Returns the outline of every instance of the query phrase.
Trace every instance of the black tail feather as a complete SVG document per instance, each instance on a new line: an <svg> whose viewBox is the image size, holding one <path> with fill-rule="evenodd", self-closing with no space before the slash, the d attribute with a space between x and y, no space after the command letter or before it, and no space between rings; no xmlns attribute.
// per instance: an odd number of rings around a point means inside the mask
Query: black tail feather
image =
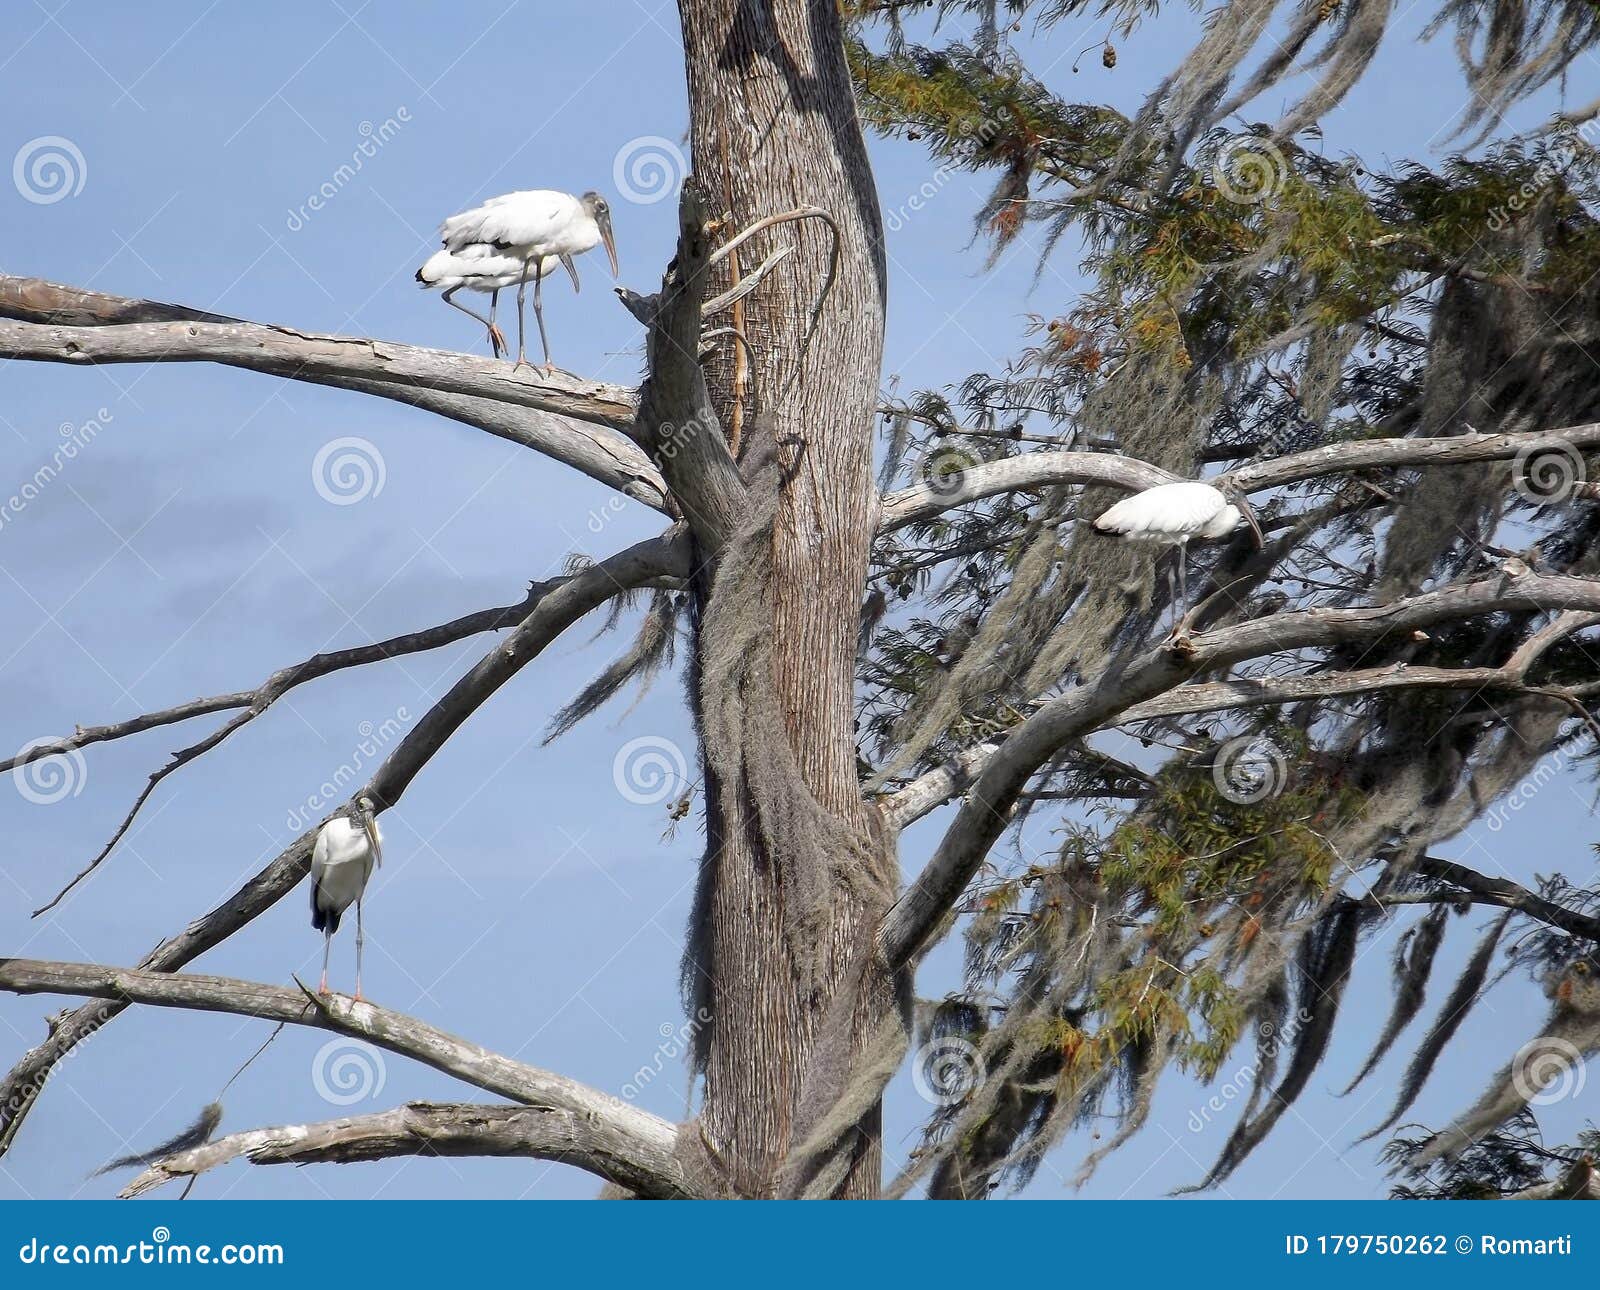
<svg viewBox="0 0 1600 1290"><path fill-rule="evenodd" d="M313 929L319 931L326 931L329 935L336 934L340 924L341 912L324 909L320 903L320 893L318 885L314 881L310 888L311 909L312 913L311 922Z"/></svg>

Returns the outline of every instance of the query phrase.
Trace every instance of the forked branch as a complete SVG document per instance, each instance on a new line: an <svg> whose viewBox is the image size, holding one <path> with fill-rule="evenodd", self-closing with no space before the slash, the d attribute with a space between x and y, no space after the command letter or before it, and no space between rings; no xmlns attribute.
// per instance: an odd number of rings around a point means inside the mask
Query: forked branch
<svg viewBox="0 0 1600 1290"><path fill-rule="evenodd" d="M676 1193L675 1169L661 1179L660 1162L672 1162L676 1127L629 1103L543 1069L524 1064L440 1030L416 1018L342 995L316 996L305 991L221 977L157 972L98 965L0 958L0 989L18 994L67 994L145 1005L231 1014L316 1028L357 1037L379 1048L407 1057L487 1091L557 1114L567 1131L564 1142L593 1145L602 1157L628 1159L657 1192Z"/></svg>
<svg viewBox="0 0 1600 1290"><path fill-rule="evenodd" d="M133 1198L181 1177L193 1177L240 1158L254 1165L361 1162L410 1156L461 1157L521 1157L573 1164L647 1199L691 1198L695 1193L673 1150L673 1139L654 1128L650 1136L620 1131L609 1120L592 1118L564 1108L454 1103L411 1102L387 1111L309 1124L280 1126L234 1133L158 1161L123 1187L120 1197Z"/></svg>

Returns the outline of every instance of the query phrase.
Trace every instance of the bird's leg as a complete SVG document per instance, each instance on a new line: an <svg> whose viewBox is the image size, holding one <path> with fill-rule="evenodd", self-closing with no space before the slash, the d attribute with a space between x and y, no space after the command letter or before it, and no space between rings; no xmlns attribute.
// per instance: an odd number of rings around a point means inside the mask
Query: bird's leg
<svg viewBox="0 0 1600 1290"><path fill-rule="evenodd" d="M525 260L519 282L517 298L519 336L518 358L514 367L514 372L527 364L525 353L525 297L528 272L533 260Z"/></svg>
<svg viewBox="0 0 1600 1290"><path fill-rule="evenodd" d="M1186 563L1187 543L1179 543L1175 549L1176 567L1174 571L1176 579L1176 596L1173 609L1173 625L1170 640L1175 648L1186 654L1192 654L1193 647L1189 639L1189 609L1187 592Z"/></svg>
<svg viewBox="0 0 1600 1290"><path fill-rule="evenodd" d="M324 951L321 977L318 990L318 994L325 995L329 993L327 980L332 937L332 931L324 927Z"/></svg>
<svg viewBox="0 0 1600 1290"><path fill-rule="evenodd" d="M363 899L358 896L356 903L356 986L354 997L355 1001L362 1001L362 966L364 946L364 932L362 914Z"/></svg>
<svg viewBox="0 0 1600 1290"><path fill-rule="evenodd" d="M534 309L544 355L544 369L547 374L553 373L555 369L551 359L545 327L542 316L542 275L535 278L534 289Z"/></svg>
<svg viewBox="0 0 1600 1290"><path fill-rule="evenodd" d="M503 338L498 338L498 331L491 317L487 318L463 304L454 300L452 295L460 289L458 285L443 292L442 298L446 303L466 313L487 328L492 349L496 358L500 357L500 345Z"/></svg>
<svg viewBox="0 0 1600 1290"><path fill-rule="evenodd" d="M491 343L496 346L495 357L502 358L508 355L509 349L504 333L499 329L495 321L498 301L499 288L495 288L491 294L490 323L490 333Z"/></svg>

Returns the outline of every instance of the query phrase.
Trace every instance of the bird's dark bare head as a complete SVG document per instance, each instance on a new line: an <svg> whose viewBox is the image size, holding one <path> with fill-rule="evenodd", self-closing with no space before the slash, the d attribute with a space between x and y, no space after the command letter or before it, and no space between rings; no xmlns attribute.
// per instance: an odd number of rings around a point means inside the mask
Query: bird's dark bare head
<svg viewBox="0 0 1600 1290"><path fill-rule="evenodd" d="M609 204L601 194L591 189L584 194L580 200L585 209L596 224L607 252L614 278L619 277L619 266L611 220Z"/></svg>

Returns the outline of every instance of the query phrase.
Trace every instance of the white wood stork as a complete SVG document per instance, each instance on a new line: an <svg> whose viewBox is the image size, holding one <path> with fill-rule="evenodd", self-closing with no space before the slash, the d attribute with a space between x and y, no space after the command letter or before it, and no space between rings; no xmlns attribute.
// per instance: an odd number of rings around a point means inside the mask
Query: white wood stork
<svg viewBox="0 0 1600 1290"><path fill-rule="evenodd" d="M415 279L426 290L441 290L444 302L463 311L486 327L494 358L501 358L509 353L503 334L495 323L499 290L519 284L524 268L523 262L488 245L479 243L469 245L456 252L444 248L436 252L416 271ZM491 295L491 304L488 318L453 299L454 293L463 288ZM559 262L555 256L546 256L535 265L532 271L540 279L552 273Z"/></svg>
<svg viewBox="0 0 1600 1290"><path fill-rule="evenodd" d="M521 261L524 268L518 284L519 352L516 367L526 365L524 291L533 266L547 256L555 256L566 266L577 290L579 278L572 257L604 243L614 277L618 276L618 264L608 204L601 195L590 190L581 197L554 190L527 190L503 195L446 219L438 230L446 250L458 253L470 245L481 244ZM534 276L534 307L544 351L544 369L553 370L542 314L541 277Z"/></svg>
<svg viewBox="0 0 1600 1290"><path fill-rule="evenodd" d="M324 932L324 954L319 993L328 994L327 974L332 940L343 914L353 902L356 907L356 1000L362 999L362 962L364 943L361 900L374 868L381 863L381 839L371 798L360 796L351 815L332 818L319 831L312 854L311 873L312 928Z"/></svg>
<svg viewBox="0 0 1600 1290"><path fill-rule="evenodd" d="M1186 481L1155 486L1141 491L1112 505L1093 522L1096 531L1128 541L1176 548L1176 573L1169 573L1175 636L1180 622L1179 605L1187 607L1185 562L1187 544L1194 539L1219 539L1230 535L1247 517L1243 510L1229 501L1222 491L1206 483Z"/></svg>

